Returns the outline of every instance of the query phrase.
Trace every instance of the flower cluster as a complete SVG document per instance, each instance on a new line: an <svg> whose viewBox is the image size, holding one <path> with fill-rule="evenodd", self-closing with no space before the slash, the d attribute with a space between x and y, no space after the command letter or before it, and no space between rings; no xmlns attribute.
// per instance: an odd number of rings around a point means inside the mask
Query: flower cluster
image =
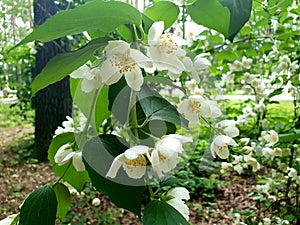
<svg viewBox="0 0 300 225"><path fill-rule="evenodd" d="M154 148L142 145L135 146L128 149L123 153L118 156L114 159L110 168L106 175L108 177L115 178L119 169L123 167L128 176L135 179L142 178L146 173L148 162L150 162L153 170L159 178L162 178L164 174L169 172L176 167L177 163L178 154L183 152L182 144L188 142L193 142L192 138L174 134L170 134L163 138L157 142Z"/></svg>

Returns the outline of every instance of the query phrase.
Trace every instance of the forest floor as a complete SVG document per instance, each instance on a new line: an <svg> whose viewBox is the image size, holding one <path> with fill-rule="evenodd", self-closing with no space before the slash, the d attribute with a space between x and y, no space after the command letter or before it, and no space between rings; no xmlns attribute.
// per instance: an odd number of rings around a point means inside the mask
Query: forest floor
<svg viewBox="0 0 300 225"><path fill-rule="evenodd" d="M19 207L28 194L39 187L57 179L56 175L52 172L51 163L47 162L39 163L35 163L27 157L29 148L33 141L33 127L17 127L9 129L0 128L0 220L19 211ZM256 178L252 175L246 179L242 179L234 173L229 176L224 178L225 186L217 188L215 196L209 199L203 197L200 192L198 197L189 202L190 212L191 213L190 220L194 225L219 224L234 224L234 210L248 211L255 208L255 202L249 197L248 193L255 188ZM69 215L71 224L98 224L99 218L103 220L102 224L122 224L131 225L140 224L139 220L131 213L125 210L119 210L110 202L108 198L96 192L93 197L100 197L101 203L95 212L95 207L91 207L91 199L86 200L86 196L83 195L73 194L73 205ZM79 223L80 220L85 222Z"/></svg>

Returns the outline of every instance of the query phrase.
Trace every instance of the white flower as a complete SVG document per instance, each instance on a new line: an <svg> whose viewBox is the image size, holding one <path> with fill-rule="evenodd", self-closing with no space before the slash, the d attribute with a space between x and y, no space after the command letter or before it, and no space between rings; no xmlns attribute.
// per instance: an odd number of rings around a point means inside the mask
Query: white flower
<svg viewBox="0 0 300 225"><path fill-rule="evenodd" d="M236 125L236 121L232 120L223 120L219 122L215 125L216 128L221 129L224 133L226 135L230 137L235 137L239 135L239 129L234 125Z"/></svg>
<svg viewBox="0 0 300 225"><path fill-rule="evenodd" d="M271 224L271 220L268 218L263 218L264 225L270 225Z"/></svg>
<svg viewBox="0 0 300 225"><path fill-rule="evenodd" d="M216 102L207 100L205 100L202 96L198 95L192 95L194 96L189 96L189 98L184 100L183 101L178 108L178 112L185 114L186 118L193 124L197 124L199 121L199 117L210 118L216 118L220 116L221 115L221 111L218 107Z"/></svg>
<svg viewBox="0 0 300 225"><path fill-rule="evenodd" d="M262 136L264 140L268 141L271 146L272 146L278 142L279 140L279 138L277 132L273 131L275 130L269 130L271 131L267 131L267 133L263 135Z"/></svg>
<svg viewBox="0 0 300 225"><path fill-rule="evenodd" d="M153 169L157 174L159 177L163 177L163 173L166 173L170 171L176 167L178 154L182 152L183 150L182 143L191 142L192 142L192 138L174 134L170 134L158 142L156 144L155 148L151 153L150 159Z"/></svg>
<svg viewBox="0 0 300 225"><path fill-rule="evenodd" d="M241 62L237 60L236 60L232 63L234 64L229 64L229 69L231 72L240 71L243 69L243 65L242 62Z"/></svg>
<svg viewBox="0 0 300 225"><path fill-rule="evenodd" d="M86 65L84 65L79 68L71 73L70 76L70 77L75 78L83 78L81 85L82 92L83 91L87 93L90 92L94 89L98 89L103 86L102 80L101 77L101 73L99 69L97 68L92 68L92 69L88 66Z"/></svg>
<svg viewBox="0 0 300 225"><path fill-rule="evenodd" d="M186 69L182 61L177 57L184 57L186 53L183 49L180 48L181 45L185 44L185 41L178 36L174 35L170 33L166 34L163 34L164 28L164 21L154 22L149 30L148 34L149 54L150 58L153 60L153 64L156 66L157 70L167 70L174 74L179 74Z"/></svg>
<svg viewBox="0 0 300 225"><path fill-rule="evenodd" d="M263 156L267 157L267 158L271 156L273 156L273 150L271 148L267 147L266 147L262 149L262 152Z"/></svg>
<svg viewBox="0 0 300 225"><path fill-rule="evenodd" d="M103 63L101 67L100 71L102 78L102 80L105 84L110 85L116 83L120 80L122 76L124 76L129 87L136 91L139 91L143 83L144 79L142 75L141 67L143 68L147 68L151 67L150 59L143 54L139 51L135 49L131 49L129 43L119 40L117 41L109 41L109 43L105 48L107 59Z"/></svg>
<svg viewBox="0 0 300 225"><path fill-rule="evenodd" d="M203 96L205 92L204 89L200 88L195 88L193 92L191 92L195 95L199 95Z"/></svg>
<svg viewBox="0 0 300 225"><path fill-rule="evenodd" d="M248 144L250 140L250 138L241 138L240 140L241 144L245 145L249 145Z"/></svg>
<svg viewBox="0 0 300 225"><path fill-rule="evenodd" d="M69 132L74 132L74 122L73 118L69 117L71 116L66 116L66 118L67 120L62 123L62 127L58 126L54 133L56 137L57 134L58 135L62 133Z"/></svg>
<svg viewBox="0 0 300 225"><path fill-rule="evenodd" d="M197 87L197 83L196 80L192 79L188 81L187 80L185 84L189 91L192 92L193 92L196 87Z"/></svg>
<svg viewBox="0 0 300 225"><path fill-rule="evenodd" d="M236 164L233 168L238 174L241 174L243 172L243 168L240 164Z"/></svg>
<svg viewBox="0 0 300 225"><path fill-rule="evenodd" d="M129 177L136 179L143 177L146 171L146 167L147 163L145 155L149 150L149 147L141 145L138 145L128 149L123 153L119 155L114 159L110 168L106 175L108 177L115 178L120 167L123 166L123 168L126 172Z"/></svg>
<svg viewBox="0 0 300 225"><path fill-rule="evenodd" d="M228 169L233 167L232 163L224 162L221 163L221 168L226 170L227 169Z"/></svg>
<svg viewBox="0 0 300 225"><path fill-rule="evenodd" d="M255 158L246 155L245 157L244 155L244 159L247 164L251 166L252 166L253 173L254 172L255 172L260 169L260 165Z"/></svg>
<svg viewBox="0 0 300 225"><path fill-rule="evenodd" d="M70 144L69 143L61 146L56 153L54 157L54 161L60 166L66 164L72 157L72 162L74 167L78 172L83 171L85 171L85 166L82 160L82 152L77 152L73 151Z"/></svg>
<svg viewBox="0 0 300 225"><path fill-rule="evenodd" d="M193 64L192 70L187 72L191 72L193 79L195 79L198 84L200 81L199 75L201 72L201 71L205 70L211 66L211 63L205 58L203 58L201 54L200 54L195 57L192 66Z"/></svg>
<svg viewBox="0 0 300 225"><path fill-rule="evenodd" d="M214 157L216 157L216 153L221 159L227 159L229 155L229 151L228 146L230 145L234 146L238 146L238 145L231 137L224 135L220 135L216 136L211 144L211 145L210 149L213 156Z"/></svg>
<svg viewBox="0 0 300 225"><path fill-rule="evenodd" d="M101 202L102 201L98 198L94 198L92 201L92 205L95 206L99 206Z"/></svg>
<svg viewBox="0 0 300 225"><path fill-rule="evenodd" d="M242 150L244 151L244 154L251 154L253 151L253 147L251 146L243 146Z"/></svg>
<svg viewBox="0 0 300 225"><path fill-rule="evenodd" d="M242 66L247 69L250 69L251 68L251 64L253 61L253 60L248 58L244 56L242 58Z"/></svg>
<svg viewBox="0 0 300 225"><path fill-rule="evenodd" d="M289 168L289 171L288 176L296 180L297 178L297 171L293 168Z"/></svg>
<svg viewBox="0 0 300 225"><path fill-rule="evenodd" d="M167 196L171 196L175 197L171 199L166 202L167 203L173 207L188 221L189 219L189 209L188 207L183 200L188 200L190 199L189 192L186 188L182 187L178 187L171 189L167 194Z"/></svg>
<svg viewBox="0 0 300 225"><path fill-rule="evenodd" d="M273 156L281 156L282 155L282 151L281 148L276 147L275 149L274 147Z"/></svg>

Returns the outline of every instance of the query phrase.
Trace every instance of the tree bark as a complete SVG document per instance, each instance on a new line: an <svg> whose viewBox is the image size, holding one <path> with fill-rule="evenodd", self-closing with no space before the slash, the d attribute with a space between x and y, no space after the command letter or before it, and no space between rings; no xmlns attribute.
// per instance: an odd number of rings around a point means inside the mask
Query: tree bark
<svg viewBox="0 0 300 225"><path fill-rule="evenodd" d="M52 139L53 134L56 128L65 120L67 115L71 115L72 111L72 101L69 86L69 78L67 77L61 81L51 85L40 91L36 95L34 100L35 112L35 132L34 157L41 161L47 160L47 151ZM66 39L59 39L45 43L37 43L36 64L36 71L35 75L39 74L50 59L58 54L69 50L69 46ZM65 6L55 4L53 0L34 0L34 23L36 27L42 24L57 12L65 8L68 5L61 1Z"/></svg>

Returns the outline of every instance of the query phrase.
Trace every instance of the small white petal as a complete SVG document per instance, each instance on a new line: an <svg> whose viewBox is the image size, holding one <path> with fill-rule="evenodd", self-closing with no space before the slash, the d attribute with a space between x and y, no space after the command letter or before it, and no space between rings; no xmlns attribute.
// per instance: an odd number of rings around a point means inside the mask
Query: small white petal
<svg viewBox="0 0 300 225"><path fill-rule="evenodd" d="M140 91L142 84L143 86L144 79L142 75L142 72L140 68L139 67L135 67L132 71L128 72L125 73L125 78L127 83L129 87L136 91Z"/></svg>
<svg viewBox="0 0 300 225"><path fill-rule="evenodd" d="M124 161L125 156L123 155L125 154L121 154L119 155L114 159L110 168L106 175L106 177L108 177L115 178L116 176L118 171L122 165Z"/></svg>
<svg viewBox="0 0 300 225"><path fill-rule="evenodd" d="M174 197L183 200L181 199L185 200L189 200L190 199L189 192L186 188L182 187L176 187L172 189L166 194L169 195L170 195Z"/></svg>
<svg viewBox="0 0 300 225"><path fill-rule="evenodd" d="M120 69L118 67L112 66L112 65L108 58L107 60L104 61L101 67L102 80L105 84L110 85L118 82L121 78L122 77L119 71Z"/></svg>
<svg viewBox="0 0 300 225"><path fill-rule="evenodd" d="M91 75L89 72L90 68L86 65L84 65L80 67L77 70L73 71L70 75L70 77L75 78L85 78L89 79Z"/></svg>
<svg viewBox="0 0 300 225"><path fill-rule="evenodd" d="M160 22L154 22L150 28L148 34L148 42L150 42L150 44L153 40L154 41L156 42L162 34L164 30L164 22L162 21L158 21Z"/></svg>
<svg viewBox="0 0 300 225"><path fill-rule="evenodd" d="M151 59L146 56L141 52L135 49L130 49L130 55L135 62L141 67L144 68L149 68L153 67L153 65L151 61Z"/></svg>
<svg viewBox="0 0 300 225"><path fill-rule="evenodd" d="M54 159L55 163L56 163L60 166L65 164L72 158L75 153L75 152L71 151L73 150L69 148L70 146L69 144L65 144L61 146L56 153L54 157Z"/></svg>
<svg viewBox="0 0 300 225"><path fill-rule="evenodd" d="M72 162L74 167L78 172L85 171L85 166L82 159L82 152L77 152L73 155Z"/></svg>
<svg viewBox="0 0 300 225"><path fill-rule="evenodd" d="M106 53L108 57L110 57L117 54L122 54L128 52L130 48L130 46L127 42L120 40L116 40L112 41L109 41L109 43L105 48Z"/></svg>

